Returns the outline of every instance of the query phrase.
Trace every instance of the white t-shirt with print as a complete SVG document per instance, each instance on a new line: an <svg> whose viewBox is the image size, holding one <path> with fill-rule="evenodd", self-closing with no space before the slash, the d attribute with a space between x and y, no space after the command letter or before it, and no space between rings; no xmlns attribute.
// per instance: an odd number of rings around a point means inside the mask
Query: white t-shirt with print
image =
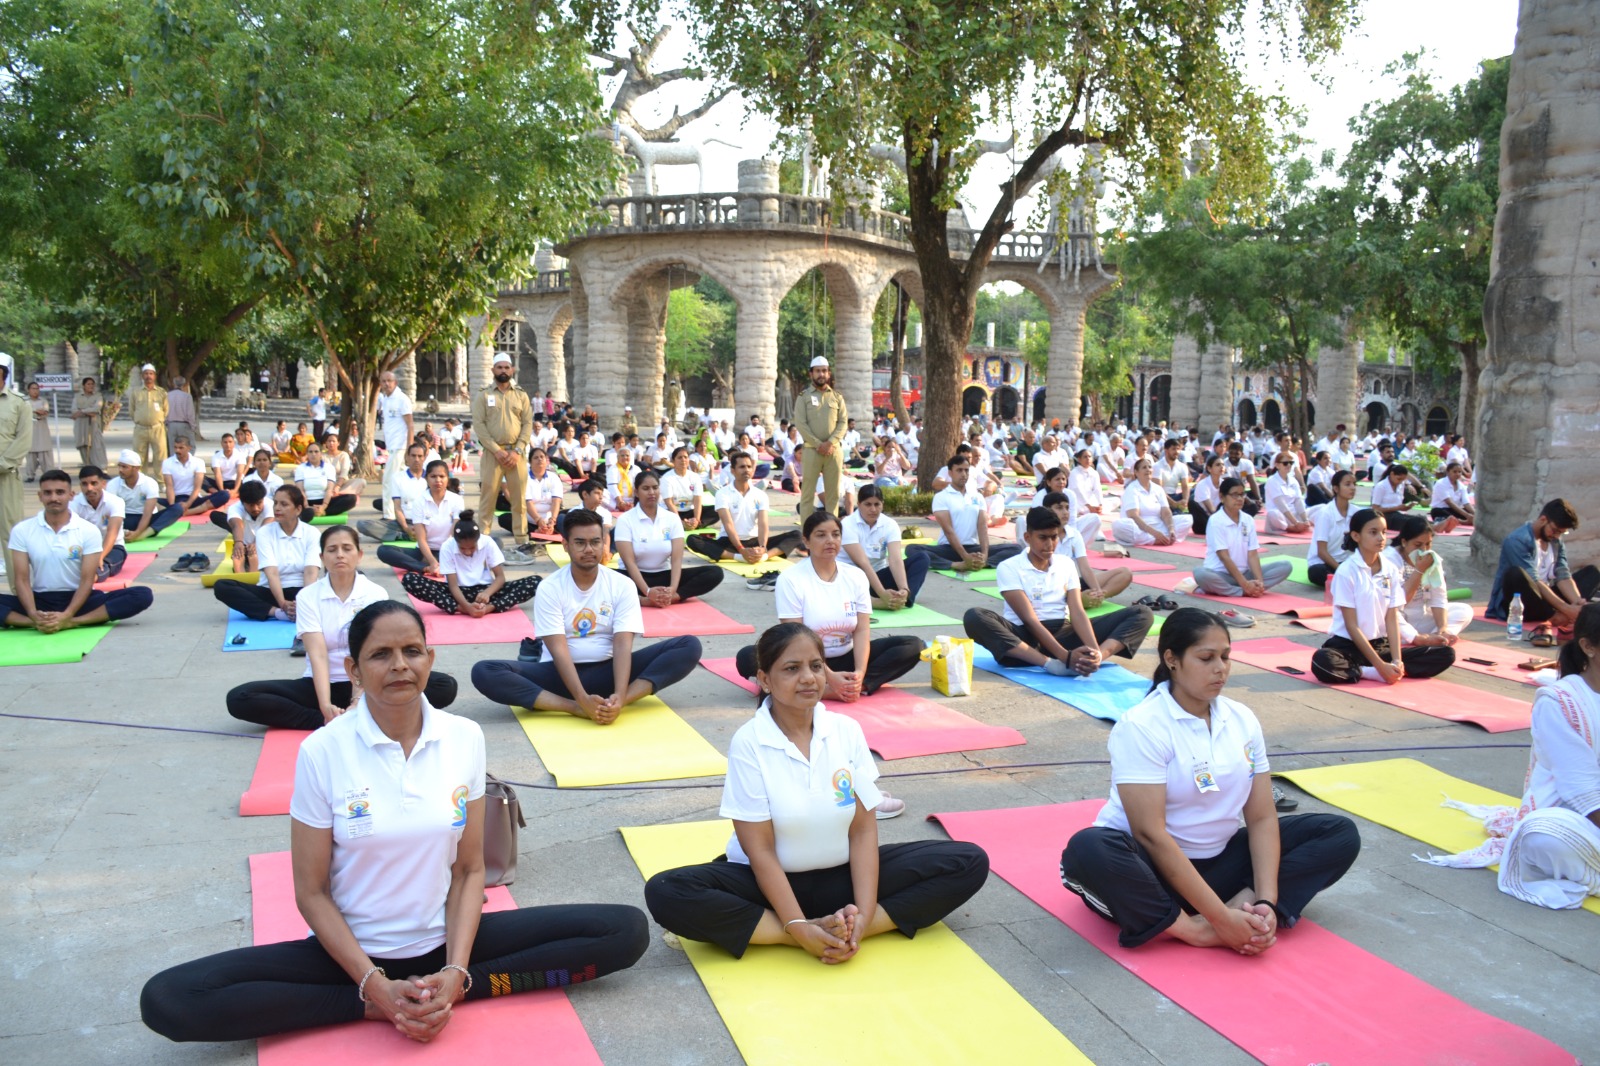
<svg viewBox="0 0 1600 1066"><path fill-rule="evenodd" d="M306 633L321 632L326 645L330 683L349 680L344 663L349 653L349 627L356 614L370 604L389 599L387 591L361 574L356 573L349 597L341 602L327 575L306 587L296 596L296 633L303 637ZM313 671L309 659L302 677L313 677Z"/></svg>
<svg viewBox="0 0 1600 1066"><path fill-rule="evenodd" d="M494 568L505 563L503 552L493 537L485 534L478 537L476 547L471 556L463 553L454 537L447 539L440 549L438 557L440 574L444 577L455 573L459 586L488 586L494 579Z"/></svg>
<svg viewBox="0 0 1600 1066"><path fill-rule="evenodd" d="M861 570L852 566L839 566L833 581L825 581L816 573L812 561L808 559L781 572L775 587L777 617L781 619L798 618L822 638L825 654L829 659L853 651L854 633L861 614L871 614L870 584Z"/></svg>
<svg viewBox="0 0 1600 1066"><path fill-rule="evenodd" d="M685 539L686 532L679 516L669 508L658 504L655 520L648 519L642 507L635 507L619 516L615 529L615 540L618 544L626 542L631 544L637 566L643 572L657 572L670 570L673 541Z"/></svg>
<svg viewBox="0 0 1600 1066"><path fill-rule="evenodd" d="M620 632L643 634L643 620L636 587L630 579L605 567L598 568L594 582L586 592L573 580L571 565L562 568L541 584L534 602L533 620L536 637L564 636L573 663L601 662L612 658L614 634ZM541 661L552 662L551 650L546 644Z"/></svg>

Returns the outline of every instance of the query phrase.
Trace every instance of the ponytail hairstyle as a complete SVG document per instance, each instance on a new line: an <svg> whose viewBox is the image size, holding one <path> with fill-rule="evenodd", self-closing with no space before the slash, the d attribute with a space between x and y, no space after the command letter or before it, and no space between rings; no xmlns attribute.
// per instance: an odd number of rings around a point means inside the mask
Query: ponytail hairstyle
<svg viewBox="0 0 1600 1066"><path fill-rule="evenodd" d="M1563 646L1559 654L1558 673L1563 678L1573 674L1580 674L1588 668L1591 657L1581 649L1581 641L1588 640L1590 644L1600 648L1600 603L1590 602L1582 607L1574 624L1572 639Z"/></svg>
<svg viewBox="0 0 1600 1066"><path fill-rule="evenodd" d="M1344 480L1352 479L1354 476L1353 471L1341 469L1332 476L1331 483L1331 487L1336 491Z"/></svg>
<svg viewBox="0 0 1600 1066"><path fill-rule="evenodd" d="M1346 552L1353 552L1357 550L1357 544L1356 537L1365 526L1374 519L1381 517L1380 513L1372 508L1365 508L1351 515L1347 531L1342 542L1342 550Z"/></svg>
<svg viewBox="0 0 1600 1066"><path fill-rule="evenodd" d="M802 539L808 539L816 529L828 522L832 522L836 527L843 528L838 516L819 507L808 514L802 526Z"/></svg>
<svg viewBox="0 0 1600 1066"><path fill-rule="evenodd" d="M1167 653L1171 652L1174 658L1179 660L1213 628L1221 630L1227 637L1227 628L1219 616L1212 612L1195 607L1182 607L1170 614L1162 626L1158 642L1158 662L1153 674L1150 691L1154 691L1160 684L1171 681L1171 671L1167 663Z"/></svg>

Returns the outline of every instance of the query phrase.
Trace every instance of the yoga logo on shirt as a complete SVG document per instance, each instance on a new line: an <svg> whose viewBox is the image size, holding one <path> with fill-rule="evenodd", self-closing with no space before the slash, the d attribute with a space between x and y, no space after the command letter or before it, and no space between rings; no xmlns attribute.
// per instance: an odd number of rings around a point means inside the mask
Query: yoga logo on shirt
<svg viewBox="0 0 1600 1066"><path fill-rule="evenodd" d="M72 545L67 553L68 560L72 562L81 564L83 557L83 550L81 545Z"/></svg>
<svg viewBox="0 0 1600 1066"><path fill-rule="evenodd" d="M458 785L452 793L452 801L454 809L454 819L451 824L452 829L462 829L466 826L467 816L467 806L469 791L467 785Z"/></svg>
<svg viewBox="0 0 1600 1066"><path fill-rule="evenodd" d="M836 807L848 807L854 805L856 797L850 772L847 768L841 768L832 777Z"/></svg>
<svg viewBox="0 0 1600 1066"><path fill-rule="evenodd" d="M578 611L573 617L571 625L572 635L579 638L583 638L593 634L597 625L597 620L593 611L585 608Z"/></svg>
<svg viewBox="0 0 1600 1066"><path fill-rule="evenodd" d="M353 819L371 817L370 804L366 799L363 798L352 800L347 804L347 816Z"/></svg>

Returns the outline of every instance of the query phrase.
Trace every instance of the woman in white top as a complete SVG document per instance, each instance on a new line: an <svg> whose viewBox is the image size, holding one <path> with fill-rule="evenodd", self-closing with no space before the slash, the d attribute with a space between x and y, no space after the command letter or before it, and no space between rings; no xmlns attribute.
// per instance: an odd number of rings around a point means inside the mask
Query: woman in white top
<svg viewBox="0 0 1600 1066"><path fill-rule="evenodd" d="M1405 605L1402 609L1401 627L1404 643L1422 646L1456 644L1461 632L1475 617L1471 604L1449 602L1443 560L1432 550L1434 531L1429 521L1420 515L1411 515L1402 520L1391 544L1385 551L1385 557L1401 571L1403 576Z"/></svg>
<svg viewBox="0 0 1600 1066"><path fill-rule="evenodd" d="M1312 657L1312 671L1319 680L1329 684L1353 684L1365 679L1394 684L1405 678L1432 678L1455 663L1455 650L1449 646L1405 647L1402 637L1400 609L1404 602L1403 578L1398 567L1384 556L1386 525L1383 515L1369 507L1353 514L1344 546L1354 553L1342 563L1330 583L1334 612L1328 638Z"/></svg>
<svg viewBox="0 0 1600 1066"><path fill-rule="evenodd" d="M1241 480L1227 477L1220 485L1222 508L1219 514L1211 516L1206 533L1207 552L1203 564L1192 572L1195 582L1200 591L1219 596L1259 597L1288 578L1294 569L1288 559L1278 559L1264 564L1259 556L1259 544L1252 517L1244 513L1245 488Z"/></svg>
<svg viewBox="0 0 1600 1066"><path fill-rule="evenodd" d="M705 488L703 475L693 466L688 448L679 446L671 452L671 469L661 478L660 493L670 507L676 513L686 529L700 529L704 520Z"/></svg>
<svg viewBox="0 0 1600 1066"><path fill-rule="evenodd" d="M286 482L275 471L275 461L273 453L263 448L257 450L252 454L250 471L244 474L241 482L258 481L264 485L270 497L276 490Z"/></svg>
<svg viewBox="0 0 1600 1066"><path fill-rule="evenodd" d="M1117 542L1125 546L1166 546L1185 541L1193 530L1194 520L1187 514L1175 516L1172 512L1169 498L1159 485L1152 482L1152 464L1148 458L1140 458L1135 467L1135 479L1124 486L1120 517L1112 524L1113 535Z"/></svg>
<svg viewBox="0 0 1600 1066"><path fill-rule="evenodd" d="M1107 484L1121 484L1124 479L1124 464L1126 457L1126 452L1122 445L1122 438L1113 434L1109 447L1099 459L1097 469L1102 481Z"/></svg>
<svg viewBox="0 0 1600 1066"><path fill-rule="evenodd" d="M322 451L324 460L332 465L335 471L335 483L331 494L335 496L352 495L359 500L365 489L367 483L364 479L351 476L351 456L348 451L341 448L338 432L329 431L322 438Z"/></svg>
<svg viewBox="0 0 1600 1066"><path fill-rule="evenodd" d="M1333 499L1315 511L1313 517L1313 533L1307 553L1307 581L1312 585L1325 588L1332 576L1351 553L1345 546L1345 536L1353 509L1353 499L1358 485L1353 471L1339 470L1333 476L1331 482Z"/></svg>
<svg viewBox="0 0 1600 1066"><path fill-rule="evenodd" d="M448 613L477 619L510 610L533 599L541 579L535 575L508 582L504 571L505 556L493 537L484 537L471 508L461 511L453 527L451 537L442 546L438 555L441 581L409 569L401 577L401 584L407 593Z"/></svg>
<svg viewBox="0 0 1600 1066"><path fill-rule="evenodd" d="M1221 508L1222 498L1220 487L1224 478L1225 462L1220 455L1213 454L1208 459L1202 476L1195 482L1190 495L1188 510L1193 522L1193 532L1197 535L1206 535L1209 519Z"/></svg>
<svg viewBox="0 0 1600 1066"><path fill-rule="evenodd" d="M905 556L900 526L895 520L883 515L882 491L876 484L861 486L856 510L842 520L842 554L838 561L857 567L868 580L874 610L897 610L914 605L929 570L929 558L921 552Z"/></svg>
<svg viewBox="0 0 1600 1066"><path fill-rule="evenodd" d="M1168 615L1161 633L1151 692L1116 723L1108 742L1111 764L1111 796L1091 827L1073 834L1061 856L1062 883L1097 913L1120 926L1119 944L1132 949L1164 935L1195 947L1224 947L1249 957L1272 948L1280 931L1294 926L1312 899L1344 876L1360 852L1360 834L1350 818L1335 814L1309 814L1279 819L1275 811L1266 746L1259 721L1247 706L1222 695L1229 676L1230 637L1215 614L1185 607Z"/></svg>
<svg viewBox="0 0 1600 1066"><path fill-rule="evenodd" d="M1090 544L1099 537L1099 518L1103 514L1104 500L1099 473L1095 470L1093 455L1088 449L1080 449L1075 456L1075 465L1069 473L1067 487L1074 499L1078 513L1082 515L1093 515L1096 523L1092 533L1075 522L1074 525Z"/></svg>
<svg viewBox="0 0 1600 1066"><path fill-rule="evenodd" d="M455 523L465 508L462 496L448 490L450 476L447 463L436 459L429 462L425 469L426 491L409 502L413 511L405 516L419 535L412 549L393 544L380 544L376 554L381 562L403 570L419 572L429 576L439 576L438 554L453 533Z"/></svg>
<svg viewBox="0 0 1600 1066"><path fill-rule="evenodd" d="M1358 458L1352 448L1350 437L1341 437L1337 449L1331 453L1330 457L1334 466L1340 470L1345 470L1353 472Z"/></svg>
<svg viewBox="0 0 1600 1066"><path fill-rule="evenodd" d="M720 812L735 825L725 856L709 863L659 872L645 886L646 903L657 922L680 937L713 943L740 958L750 945L797 945L827 965L843 963L855 956L865 939L897 928L908 937L945 917L976 893L988 875L987 855L975 845L939 839L879 846L875 814L882 795L875 783L878 773L858 723L824 708L820 702L831 681L822 639L801 624L786 621L764 632L755 650L755 677L765 695L754 719L742 726L732 739Z"/></svg>
<svg viewBox="0 0 1600 1066"><path fill-rule="evenodd" d="M1274 460L1275 472L1266 479L1264 487L1264 508L1267 532L1276 533L1303 534L1310 531L1311 525L1306 509L1303 490L1295 473L1297 462L1292 453L1285 451L1279 453Z"/></svg>
<svg viewBox="0 0 1600 1066"><path fill-rule="evenodd" d="M775 585L776 605L779 621L803 623L821 636L827 654L825 698L851 702L874 693L882 686L908 673L919 661L926 642L914 636L902 635L872 638L870 629L871 605L870 586L861 568L839 565L843 531L838 517L818 509L807 516L801 531L810 557L781 572ZM739 674L748 679L757 677L757 646L742 647L735 658Z"/></svg>
<svg viewBox="0 0 1600 1066"><path fill-rule="evenodd" d="M347 512L353 508L360 499L354 494L340 493L340 482L335 464L325 459L319 445L313 443L307 449L304 461L295 467L293 478L305 494L308 506L315 516L335 515Z"/></svg>
<svg viewBox="0 0 1600 1066"><path fill-rule="evenodd" d="M1332 462L1330 454L1326 451L1318 451L1307 475L1305 502L1308 508L1328 503L1333 499L1332 478L1337 471Z"/></svg>
<svg viewBox="0 0 1600 1066"><path fill-rule="evenodd" d="M273 495L274 522L260 528L255 535L260 576L256 585L234 581L217 581L213 590L218 601L256 621L272 619L291 621L296 617L296 598L304 586L315 582L320 576L319 544L315 530L300 518L306 500L297 485L282 485Z"/></svg>
<svg viewBox="0 0 1600 1066"><path fill-rule="evenodd" d="M364 1019L386 1022L414 1041L431 1041L451 1023L454 1003L590 980L633 965L648 947L647 921L641 911L625 905L579 904L484 913L485 745L477 723L435 708L426 697L434 658L417 611L402 603L380 600L360 610L349 624L347 670L363 694L348 711L308 737L299 748L290 813L290 843L295 897L311 937L236 949L175 967L153 977L142 990L141 1013L147 1027L175 1041L237 1041ZM470 1011L457 1025L472 1028Z"/></svg>
<svg viewBox="0 0 1600 1066"><path fill-rule="evenodd" d="M385 590L358 572L362 556L358 533L350 526L329 526L321 532L319 553L324 576L306 587L296 599L296 631L305 648L306 667L302 677L286 681L268 680L248 682L229 691L225 702L233 718L273 728L315 730L355 706L362 693L351 681L346 670L350 625L356 614L368 605L389 598ZM431 706L448 707L457 695L457 684L450 675L436 671L430 674L425 693Z"/></svg>
<svg viewBox="0 0 1600 1066"><path fill-rule="evenodd" d="M614 541L624 575L634 582L642 606L667 607L691 598L702 597L720 585L726 573L722 567L711 565L684 566L686 529L678 514L662 505L662 479L653 471L646 470L633 481L638 505L617 518Z"/></svg>

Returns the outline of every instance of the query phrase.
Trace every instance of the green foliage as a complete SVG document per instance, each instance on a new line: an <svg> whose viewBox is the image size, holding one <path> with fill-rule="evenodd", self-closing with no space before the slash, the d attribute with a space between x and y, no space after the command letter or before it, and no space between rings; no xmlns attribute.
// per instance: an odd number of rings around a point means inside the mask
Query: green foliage
<svg viewBox="0 0 1600 1066"><path fill-rule="evenodd" d="M911 486L889 486L883 488L884 512L893 516L925 517L932 512L933 492L921 492Z"/></svg>
<svg viewBox="0 0 1600 1066"><path fill-rule="evenodd" d="M1443 456L1438 446L1430 441L1419 441L1413 444L1414 457L1406 466L1421 481L1425 489L1430 493L1434 484L1442 474Z"/></svg>
<svg viewBox="0 0 1600 1066"><path fill-rule="evenodd" d="M19 381L25 371L42 365L46 346L64 338L65 334L60 332L47 304L22 283L15 268L10 266L0 266L0 350L13 356L16 361L16 377Z"/></svg>
<svg viewBox="0 0 1600 1066"><path fill-rule="evenodd" d="M808 378L810 361L819 354L834 359L834 309L832 299L819 269L805 274L784 297L779 307L778 362L779 375L795 383L803 382Z"/></svg>
<svg viewBox="0 0 1600 1066"><path fill-rule="evenodd" d="M979 290L975 306L975 314L969 346L981 346L987 342L987 324L993 321L996 325L996 347L1016 347L1020 322L1028 322L1029 332L1048 322L1048 315L1037 295L1025 288L1013 293L996 286L987 286Z"/></svg>
<svg viewBox="0 0 1600 1066"><path fill-rule="evenodd" d="M732 332L732 310L731 299L727 302L708 299L697 285L673 290L669 297L665 329L665 366L668 376L687 377L705 373L714 357L719 354L719 341Z"/></svg>

